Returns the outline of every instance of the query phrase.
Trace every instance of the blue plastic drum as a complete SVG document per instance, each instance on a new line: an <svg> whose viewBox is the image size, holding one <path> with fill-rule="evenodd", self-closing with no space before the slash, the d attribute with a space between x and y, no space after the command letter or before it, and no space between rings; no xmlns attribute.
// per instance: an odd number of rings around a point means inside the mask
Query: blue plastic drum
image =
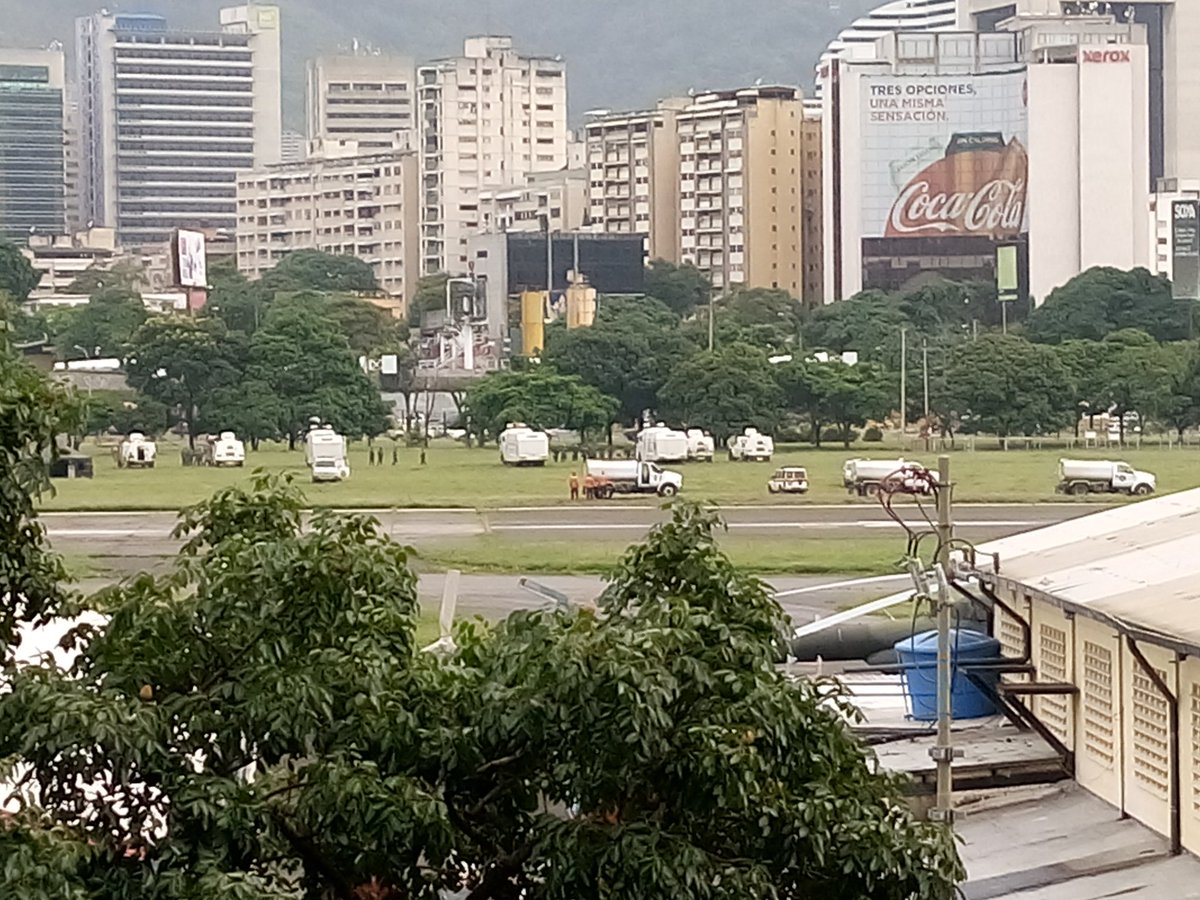
<svg viewBox="0 0 1200 900"><path fill-rule="evenodd" d="M952 717L956 719L970 719L994 715L997 711L993 699L977 687L958 666L959 663L997 660L1001 657L999 640L977 631L950 629L951 662L953 669L951 700ZM901 663L908 667L902 670L906 692L910 699L912 718L923 721L934 721L937 717L937 631L928 631L895 643L894 648ZM995 670L974 670L973 675L995 691L999 676Z"/></svg>

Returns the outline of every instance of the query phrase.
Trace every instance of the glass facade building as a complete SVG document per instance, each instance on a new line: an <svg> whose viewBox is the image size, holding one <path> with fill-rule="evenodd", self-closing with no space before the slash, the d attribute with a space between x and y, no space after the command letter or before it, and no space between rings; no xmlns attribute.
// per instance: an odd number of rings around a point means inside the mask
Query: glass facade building
<svg viewBox="0 0 1200 900"><path fill-rule="evenodd" d="M0 51L0 236L23 243L31 233L61 233L64 229L64 91L62 54L55 51Z"/></svg>

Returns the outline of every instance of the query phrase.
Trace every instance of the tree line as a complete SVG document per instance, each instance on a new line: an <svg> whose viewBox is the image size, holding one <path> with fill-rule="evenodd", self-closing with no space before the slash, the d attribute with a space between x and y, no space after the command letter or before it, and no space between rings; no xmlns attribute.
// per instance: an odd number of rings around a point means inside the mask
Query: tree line
<svg viewBox="0 0 1200 900"><path fill-rule="evenodd" d="M646 410L675 424L708 428L720 442L750 426L811 441L854 441L864 426L900 412L901 353L908 371L906 417L942 434L983 433L1005 436L1045 434L1078 428L1079 419L1111 413L1123 431L1130 414L1179 434L1200 424L1200 350L1192 339L1189 303L1171 299L1170 283L1147 272L1096 268L1057 288L1037 310L1014 309L1008 333L1002 333L994 289L985 285L938 280L898 295L869 290L836 304L808 311L782 290L742 290L717 299L711 306L714 349L708 350L709 309L703 289L673 292L674 307L654 298L601 297L595 326L571 331L551 325L540 361L523 370L488 377L467 395L467 409L478 437L495 437L502 421L518 418L541 425L601 431L618 424L633 426ZM665 293L699 273L660 264L658 288Z"/></svg>
<svg viewBox="0 0 1200 900"><path fill-rule="evenodd" d="M210 267L211 290L206 308L189 317L149 314L141 298L144 277L137 263L127 262L108 269L88 269L69 288L89 298L85 304L34 316L12 308L6 315L14 334L31 339L40 334L56 346L59 357L115 357L121 359L133 396L103 392L90 399L79 427L88 432L140 430L155 434L179 425L191 436L231 429L253 445L265 440L287 439L292 446L315 415L350 435L376 435L388 428L390 411L357 361L359 356L391 351L408 357L407 326L357 296L377 288L370 266L355 258L302 250L289 255L257 282L248 281L226 260ZM0 290L21 301L37 283L29 265L11 245L0 248Z"/></svg>

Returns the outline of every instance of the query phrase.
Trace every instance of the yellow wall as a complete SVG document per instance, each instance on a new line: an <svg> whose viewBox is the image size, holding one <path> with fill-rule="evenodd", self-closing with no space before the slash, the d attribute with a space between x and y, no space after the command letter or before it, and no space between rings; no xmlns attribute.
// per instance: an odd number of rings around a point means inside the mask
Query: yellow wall
<svg viewBox="0 0 1200 900"><path fill-rule="evenodd" d="M1180 667L1180 758L1182 778L1181 783L1181 830L1184 847L1191 852L1200 854L1200 659L1186 658Z"/></svg>
<svg viewBox="0 0 1200 900"><path fill-rule="evenodd" d="M1169 749L1165 739L1167 727L1167 703L1148 680L1143 669L1124 645L1122 666L1124 710L1122 735L1124 742L1124 811L1161 834L1170 834L1169 802ZM1152 666L1162 674L1171 690L1177 689L1178 674L1170 652L1143 642L1139 646Z"/></svg>
<svg viewBox="0 0 1200 900"><path fill-rule="evenodd" d="M745 201L746 240L746 286L761 288L778 287L799 298L803 289L803 276L801 243L802 201L802 106L801 101L759 98L754 111L747 114Z"/></svg>

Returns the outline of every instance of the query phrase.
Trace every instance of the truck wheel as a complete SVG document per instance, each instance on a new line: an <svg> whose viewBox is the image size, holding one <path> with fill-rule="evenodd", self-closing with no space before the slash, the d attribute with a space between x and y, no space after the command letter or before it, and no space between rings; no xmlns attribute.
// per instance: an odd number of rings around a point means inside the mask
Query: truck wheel
<svg viewBox="0 0 1200 900"><path fill-rule="evenodd" d="M659 492L662 497L672 497L677 494L677 489L674 485L666 484L660 488Z"/></svg>
<svg viewBox="0 0 1200 900"><path fill-rule="evenodd" d="M877 483L869 483L862 486L860 491L861 495L868 497L874 497L878 495L880 491L880 485Z"/></svg>
<svg viewBox="0 0 1200 900"><path fill-rule="evenodd" d="M1070 485L1069 492L1071 495L1078 496L1083 496L1089 494L1090 488L1086 482L1077 482Z"/></svg>
<svg viewBox="0 0 1200 900"><path fill-rule="evenodd" d="M1139 484L1134 487L1132 493L1136 496L1147 496L1153 492L1153 488L1147 484Z"/></svg>
<svg viewBox="0 0 1200 900"><path fill-rule="evenodd" d="M780 490L778 487L769 484L768 489L769 493L774 494L778 494Z"/></svg>

